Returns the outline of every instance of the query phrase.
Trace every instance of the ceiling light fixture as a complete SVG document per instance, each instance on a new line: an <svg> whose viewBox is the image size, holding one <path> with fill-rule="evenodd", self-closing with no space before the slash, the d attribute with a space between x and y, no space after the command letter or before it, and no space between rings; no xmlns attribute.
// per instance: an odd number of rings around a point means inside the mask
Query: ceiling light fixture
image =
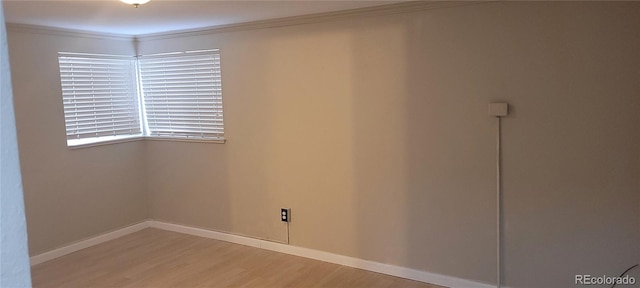
<svg viewBox="0 0 640 288"><path fill-rule="evenodd" d="M136 8L138 8L138 6L146 3L150 1L151 0L119 0L122 2L132 5Z"/></svg>

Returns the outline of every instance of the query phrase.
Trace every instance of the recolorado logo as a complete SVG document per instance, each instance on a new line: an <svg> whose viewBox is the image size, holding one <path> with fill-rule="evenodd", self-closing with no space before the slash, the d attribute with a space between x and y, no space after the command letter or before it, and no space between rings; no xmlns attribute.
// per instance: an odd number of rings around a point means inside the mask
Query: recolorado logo
<svg viewBox="0 0 640 288"><path fill-rule="evenodd" d="M637 282L635 278L628 275L622 277L614 276L610 276L602 275L604 276L581 275L575 275L575 285L602 285L604 284L609 285L613 284L622 285L633 285Z"/></svg>

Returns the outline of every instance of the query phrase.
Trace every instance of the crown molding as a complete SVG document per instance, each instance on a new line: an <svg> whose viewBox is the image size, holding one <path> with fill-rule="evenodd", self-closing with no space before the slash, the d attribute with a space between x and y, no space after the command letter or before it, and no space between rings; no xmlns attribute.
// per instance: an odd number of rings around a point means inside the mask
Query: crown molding
<svg viewBox="0 0 640 288"><path fill-rule="evenodd" d="M408 13L470 5L494 2L494 0L464 1L435 1L424 0L420 1L412 1L386 5L330 12L273 19L207 27L172 31L138 35L132 35L108 33L73 29L26 24L6 23L7 30L13 32L42 34L59 36L132 41L143 41L174 38L196 36L218 33L263 29L309 24L338 21L358 17L365 17L404 13Z"/></svg>
<svg viewBox="0 0 640 288"><path fill-rule="evenodd" d="M81 30L70 29L36 25L12 23L6 23L6 29L11 32L26 33L60 36L71 37L77 37L99 39L122 40L127 41L131 41L135 39L135 36L131 35L104 33Z"/></svg>
<svg viewBox="0 0 640 288"><path fill-rule="evenodd" d="M224 25L156 33L137 35L136 39L144 41L183 37L197 36L209 34L262 29L318 23L330 22L348 19L356 17L378 16L392 14L418 12L428 10L438 9L462 6L492 2L494 1L413 1L394 4L322 13L266 20Z"/></svg>

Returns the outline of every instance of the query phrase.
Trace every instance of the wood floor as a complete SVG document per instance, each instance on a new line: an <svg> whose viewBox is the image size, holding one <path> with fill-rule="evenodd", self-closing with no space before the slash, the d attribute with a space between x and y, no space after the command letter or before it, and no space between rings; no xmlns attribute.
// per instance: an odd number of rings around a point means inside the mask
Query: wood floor
<svg viewBox="0 0 640 288"><path fill-rule="evenodd" d="M269 287L406 287L437 288L438 286L295 256L226 242L149 228L144 230L31 267L33 287L39 288L50 287L80 288L101 287Z"/></svg>

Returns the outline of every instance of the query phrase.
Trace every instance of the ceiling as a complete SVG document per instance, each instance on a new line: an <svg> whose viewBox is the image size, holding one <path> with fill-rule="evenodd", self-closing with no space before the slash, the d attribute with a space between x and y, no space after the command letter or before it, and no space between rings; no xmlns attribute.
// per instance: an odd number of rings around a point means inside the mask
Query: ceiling
<svg viewBox="0 0 640 288"><path fill-rule="evenodd" d="M13 23L46 26L60 28L126 35L139 35L208 27L320 13L337 11L384 5L404 1L402 0L368 1L348 0L336 1L326 0L251 1L237 0L207 0L193 1L171 0L154 0L137 8L123 3L118 0L101 1L93 0L60 1L54 0L40 1L22 0L3 0L6 23Z"/></svg>

